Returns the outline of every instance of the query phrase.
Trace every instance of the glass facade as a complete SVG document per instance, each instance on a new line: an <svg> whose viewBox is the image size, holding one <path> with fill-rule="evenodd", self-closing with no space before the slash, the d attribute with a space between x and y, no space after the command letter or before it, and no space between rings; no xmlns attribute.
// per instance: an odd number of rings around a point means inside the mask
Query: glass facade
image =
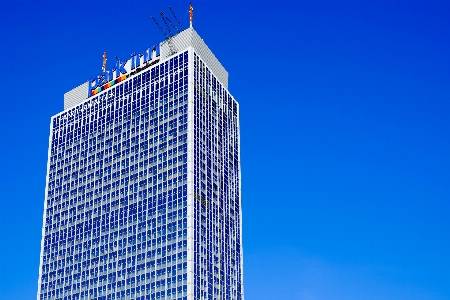
<svg viewBox="0 0 450 300"><path fill-rule="evenodd" d="M194 52L193 47L145 69L122 82L53 117L51 123L51 129L38 295L39 299L243 299L242 265L238 104Z"/></svg>
<svg viewBox="0 0 450 300"><path fill-rule="evenodd" d="M240 179L239 148L238 119L238 107L236 102L217 80L200 58L194 53L194 205L194 266L195 286L194 291L195 299L242 299L241 238Z"/></svg>

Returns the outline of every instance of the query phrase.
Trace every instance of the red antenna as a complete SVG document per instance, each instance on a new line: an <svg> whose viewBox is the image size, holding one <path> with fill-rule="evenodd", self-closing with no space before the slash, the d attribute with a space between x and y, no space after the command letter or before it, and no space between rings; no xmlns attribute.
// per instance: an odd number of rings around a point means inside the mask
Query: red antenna
<svg viewBox="0 0 450 300"><path fill-rule="evenodd" d="M192 29L193 19L193 7L192 3L190 3L190 7L189 11L190 17L190 26Z"/></svg>
<svg viewBox="0 0 450 300"><path fill-rule="evenodd" d="M103 63L102 70L104 73L106 69L106 65L107 59L106 52L104 52L103 57Z"/></svg>

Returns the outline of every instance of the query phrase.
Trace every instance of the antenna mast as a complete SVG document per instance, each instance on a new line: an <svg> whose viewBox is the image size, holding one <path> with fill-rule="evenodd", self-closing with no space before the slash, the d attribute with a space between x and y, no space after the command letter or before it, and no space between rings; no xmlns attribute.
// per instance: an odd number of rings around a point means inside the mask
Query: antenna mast
<svg viewBox="0 0 450 300"><path fill-rule="evenodd" d="M181 23L178 19L171 7L169 5L169 8L178 24L180 28L180 30L183 30L182 24Z"/></svg>
<svg viewBox="0 0 450 300"><path fill-rule="evenodd" d="M169 37L172 37L173 35L171 31L169 26L168 25L166 21L166 18L163 12L161 11L160 13L161 17L163 20L167 28L169 33Z"/></svg>
<svg viewBox="0 0 450 300"><path fill-rule="evenodd" d="M154 21L163 34L166 38L167 39L169 38L165 32L163 30L159 24L152 15L153 22Z"/></svg>
<svg viewBox="0 0 450 300"><path fill-rule="evenodd" d="M180 31L167 16L164 15L162 11L161 14L161 16L169 22L176 31L177 29L178 34Z"/></svg>
<svg viewBox="0 0 450 300"><path fill-rule="evenodd" d="M107 59L106 52L104 52L103 57L103 61L102 70L104 73L106 69L106 65Z"/></svg>
<svg viewBox="0 0 450 300"><path fill-rule="evenodd" d="M170 53L168 54L171 55L177 52L176 51L174 44L173 46L172 38L172 34L169 27L168 26L164 18L163 19L164 23L165 22L167 29L168 27L169 33L170 35L168 36L161 27L152 15L152 18L158 27L164 35L168 44ZM165 15L162 12L161 11L161 16Z"/></svg>
<svg viewBox="0 0 450 300"><path fill-rule="evenodd" d="M190 3L190 7L189 11L190 17L190 28L194 27L192 26L193 24L193 7L192 3Z"/></svg>
<svg viewBox="0 0 450 300"><path fill-rule="evenodd" d="M166 37L166 41L169 47L169 55L172 55L176 53L177 51L172 41L173 35L167 23L166 19L170 22L173 27L179 32L179 31L175 25L166 17L162 11L161 10L160 14L168 30L169 34L170 35L167 35L158 23L152 15L152 18L158 27L164 35Z"/></svg>

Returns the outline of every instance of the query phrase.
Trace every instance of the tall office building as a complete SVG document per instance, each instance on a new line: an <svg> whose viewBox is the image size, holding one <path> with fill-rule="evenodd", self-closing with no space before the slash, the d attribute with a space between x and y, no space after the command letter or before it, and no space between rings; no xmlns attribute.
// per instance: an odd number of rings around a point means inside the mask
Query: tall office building
<svg viewBox="0 0 450 300"><path fill-rule="evenodd" d="M112 68L65 94L64 99L64 111L51 118L47 177L39 278L38 299L190 299L243 299L242 223L240 183L239 105L228 91L228 74L193 28L188 28L168 40L132 55L127 61L117 60Z"/></svg>

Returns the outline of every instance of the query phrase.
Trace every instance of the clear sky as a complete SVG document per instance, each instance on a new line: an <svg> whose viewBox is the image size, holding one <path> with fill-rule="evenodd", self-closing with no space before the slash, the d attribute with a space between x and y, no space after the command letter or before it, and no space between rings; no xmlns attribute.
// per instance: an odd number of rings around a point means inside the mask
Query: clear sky
<svg viewBox="0 0 450 300"><path fill-rule="evenodd" d="M302 299L306 300L361 299L450 299L450 2L416 1L272 1L195 1L194 6L194 27L229 72L229 89L241 105L241 139L245 299ZM164 38L150 18L163 10L170 16L167 6L171 5L184 25L188 26L188 1L30 1L2 2L0 8L0 299L35 299L37 285L50 117L63 110L63 94L101 72L103 51L107 52L111 64L115 55L126 60L132 52L146 49Z"/></svg>

